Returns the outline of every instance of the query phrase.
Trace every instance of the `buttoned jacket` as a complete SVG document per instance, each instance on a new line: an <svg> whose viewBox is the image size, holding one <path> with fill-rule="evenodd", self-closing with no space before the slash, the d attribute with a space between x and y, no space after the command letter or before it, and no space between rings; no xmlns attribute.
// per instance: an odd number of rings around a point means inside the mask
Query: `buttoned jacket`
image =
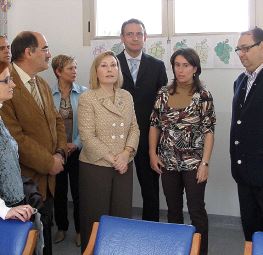
<svg viewBox="0 0 263 255"><path fill-rule="evenodd" d="M132 147L136 152L139 139L139 131L134 110L132 97L129 92L122 89L116 89L114 104L109 95L108 96L102 88L97 89L91 90L85 92L80 96L78 110L78 122L80 137L83 147L80 156L80 161L101 166L111 167L110 163L104 160L104 156L110 153L115 155L124 150L125 146ZM133 158L133 154L130 158L130 162Z"/></svg>
<svg viewBox="0 0 263 255"><path fill-rule="evenodd" d="M232 106L232 118L230 136L230 144L231 166L232 174L236 182L254 186L263 186L263 70L261 70L257 76L245 101L244 100L246 92L247 77L244 72L238 77L234 84L234 94Z"/></svg>
<svg viewBox="0 0 263 255"><path fill-rule="evenodd" d="M11 75L16 86L14 89L13 98L5 102L1 110L1 116L6 126L18 144L19 159L22 175L30 177L38 184L40 192L45 200L48 186L50 191L54 194L55 182L55 177L48 174L54 162L53 156L58 148L63 149L66 153L66 134L63 120L57 111L54 104L51 90L46 82L40 77L36 75L36 80L43 104L44 108L44 113L39 107L33 97L23 83L15 69L13 67Z"/></svg>
<svg viewBox="0 0 263 255"><path fill-rule="evenodd" d="M143 146L148 152L148 135L150 124L150 117L156 97L158 90L163 86L167 85L167 76L165 67L164 62L151 56L147 54L143 53L142 54L137 77L135 85L131 75L127 61L124 52L123 52L118 55L117 56L119 60L124 80L122 88L130 92L133 97L134 105L137 119L140 130L140 146Z"/></svg>

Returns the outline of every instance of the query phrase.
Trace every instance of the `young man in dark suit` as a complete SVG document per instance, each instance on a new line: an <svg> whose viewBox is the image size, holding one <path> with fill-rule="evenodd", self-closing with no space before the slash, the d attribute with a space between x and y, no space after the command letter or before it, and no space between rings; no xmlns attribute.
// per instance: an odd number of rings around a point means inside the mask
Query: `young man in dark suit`
<svg viewBox="0 0 263 255"><path fill-rule="evenodd" d="M124 80L123 88L130 92L133 97L135 110L138 124L140 129L140 138L138 150L135 159L135 163L138 179L140 184L143 201L143 212L142 219L154 221L159 221L159 175L154 171L150 167L148 139L150 117L157 92L161 86L167 85L167 77L165 67L163 62L143 52L144 43L146 40L146 30L144 25L140 20L134 19L130 19L122 24L121 33L121 39L125 46L125 50L117 56L120 62L121 67Z"/></svg>
<svg viewBox="0 0 263 255"><path fill-rule="evenodd" d="M232 118L230 138L231 169L233 177L237 183L240 206L241 217L244 234L247 241L251 241L252 235L255 231L263 231L263 106L263 29L256 28L249 31L243 32L239 38L237 47L235 50L246 70L238 77L234 84L234 94L232 108Z"/></svg>

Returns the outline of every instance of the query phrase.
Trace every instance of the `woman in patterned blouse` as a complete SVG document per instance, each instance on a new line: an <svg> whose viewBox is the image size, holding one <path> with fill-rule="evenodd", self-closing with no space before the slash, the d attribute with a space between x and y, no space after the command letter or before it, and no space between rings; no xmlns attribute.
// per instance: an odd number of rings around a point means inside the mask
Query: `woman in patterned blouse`
<svg viewBox="0 0 263 255"><path fill-rule="evenodd" d="M10 134L6 128L0 116L0 218L4 219L18 219L22 221L25 221L30 219L33 212L33 208L29 205L24 205L24 199L25 197L23 189L23 184L21 176L21 172L18 160L18 147L16 142ZM10 77L10 72L7 63L0 62L0 108L2 107L2 103L7 100L13 98L13 89L15 85Z"/></svg>
<svg viewBox="0 0 263 255"><path fill-rule="evenodd" d="M208 220L204 200L205 188L208 176L208 169L214 141L214 135L215 115L212 94L203 87L199 79L201 72L200 60L197 54L192 48L178 49L171 57L170 61L172 66L174 77L173 83L167 87L162 87L158 93L151 117L151 124L149 136L149 151L152 169L161 175L163 188L168 207L168 222L179 223L183 223L183 193L185 189L186 194L188 209L192 223L202 236L201 247L201 254L207 254L208 240Z"/></svg>

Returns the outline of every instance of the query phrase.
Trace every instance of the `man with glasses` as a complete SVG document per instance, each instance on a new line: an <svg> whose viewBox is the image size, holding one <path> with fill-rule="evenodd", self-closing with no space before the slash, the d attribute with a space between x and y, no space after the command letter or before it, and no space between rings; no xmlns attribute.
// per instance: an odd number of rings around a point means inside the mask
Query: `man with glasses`
<svg viewBox="0 0 263 255"><path fill-rule="evenodd" d="M231 168L233 177L237 183L238 192L242 224L246 241L251 241L252 235L255 231L263 231L263 69L263 30L259 28L255 28L242 33L238 41L238 45L235 50L246 70L238 77L234 83L234 94L232 108L232 118L230 136L230 144Z"/></svg>
<svg viewBox="0 0 263 255"><path fill-rule="evenodd" d="M140 139L135 162L136 170L141 189L143 201L143 211L142 220L159 221L159 175L151 169L150 165L148 140L150 121L150 115L152 111L157 92L161 87L167 84L167 77L165 67L163 62L143 52L144 44L146 40L146 30L144 25L140 20L134 19L130 19L122 24L121 31L121 39L125 46L125 50L117 56L120 62L122 72L124 80L123 88L130 92L133 97L134 104L137 120L140 130Z"/></svg>
<svg viewBox="0 0 263 255"><path fill-rule="evenodd" d="M24 31L17 35L11 45L12 58L13 66L11 75L16 86L14 89L13 99L7 100L1 110L2 119L17 142L19 150L19 159L22 175L33 179L38 186L40 192L43 198L43 207L40 211L43 225L44 243L45 243L44 254L52 255L51 223L53 210L53 199L55 184L55 175L62 171L67 149L66 144L66 137L64 123L61 117L55 108L51 91L47 83L40 77L37 74L42 71L48 69L48 64L51 57L45 37L40 33L28 31Z"/></svg>
<svg viewBox="0 0 263 255"><path fill-rule="evenodd" d="M11 56L10 45L8 41L6 36L4 35L0 35L0 62L10 63L11 59Z"/></svg>

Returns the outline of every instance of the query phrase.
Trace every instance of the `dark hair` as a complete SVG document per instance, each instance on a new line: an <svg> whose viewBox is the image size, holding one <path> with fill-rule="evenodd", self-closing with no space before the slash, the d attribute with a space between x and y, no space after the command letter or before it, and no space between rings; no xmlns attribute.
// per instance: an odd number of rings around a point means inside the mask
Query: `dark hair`
<svg viewBox="0 0 263 255"><path fill-rule="evenodd" d="M252 37L254 41L255 42L259 42L263 41L263 30L261 28L257 27L254 28L250 30L246 31L245 31L241 33L241 36L246 35L252 35Z"/></svg>
<svg viewBox="0 0 263 255"><path fill-rule="evenodd" d="M197 69L193 77L193 86L192 93L199 92L201 91L202 85L200 80L199 77L201 73L201 68L200 59L196 51L191 48L181 48L174 52L170 59L170 63L171 63L174 76L174 79L171 85L170 95L171 94L172 95L176 93L177 83L177 81L174 68L174 62L176 57L178 56L182 56L187 60L190 65L197 68Z"/></svg>
<svg viewBox="0 0 263 255"><path fill-rule="evenodd" d="M26 48L31 48L33 52L38 46L38 41L36 37L33 32L29 31L23 31L16 36L11 45L11 51L12 57L11 61L21 60L24 54Z"/></svg>
<svg viewBox="0 0 263 255"><path fill-rule="evenodd" d="M126 25L131 24L133 23L138 24L142 26L144 30L145 35L146 34L146 30L145 26L142 21L141 21L137 19L134 18L130 19L126 21L122 24L121 31L121 35L124 35L124 30L126 26Z"/></svg>

